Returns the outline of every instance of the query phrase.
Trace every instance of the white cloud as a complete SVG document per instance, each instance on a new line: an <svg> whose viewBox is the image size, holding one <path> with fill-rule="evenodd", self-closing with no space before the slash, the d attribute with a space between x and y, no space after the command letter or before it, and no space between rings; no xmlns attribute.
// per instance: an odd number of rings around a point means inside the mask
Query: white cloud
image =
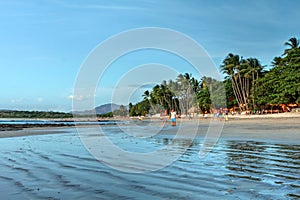
<svg viewBox="0 0 300 200"><path fill-rule="evenodd" d="M69 99L79 101L81 101L93 98L96 96L94 95L72 95L74 94L70 95L66 98Z"/></svg>
<svg viewBox="0 0 300 200"><path fill-rule="evenodd" d="M74 99L74 95L70 95L66 98L70 99Z"/></svg>
<svg viewBox="0 0 300 200"><path fill-rule="evenodd" d="M37 101L41 103L41 101L42 103L44 99L40 97L36 99L38 100Z"/></svg>
<svg viewBox="0 0 300 200"><path fill-rule="evenodd" d="M17 99L13 99L12 98L11 103L19 103L24 101L24 98L18 98Z"/></svg>

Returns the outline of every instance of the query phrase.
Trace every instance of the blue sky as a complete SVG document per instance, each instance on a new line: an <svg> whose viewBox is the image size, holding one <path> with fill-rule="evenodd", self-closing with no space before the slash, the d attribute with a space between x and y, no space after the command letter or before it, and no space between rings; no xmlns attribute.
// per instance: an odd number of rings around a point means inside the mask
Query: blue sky
<svg viewBox="0 0 300 200"><path fill-rule="evenodd" d="M103 1L97 0L75 1L59 0L12 0L8 1L0 1L0 91L0 109L35 110L49 110L68 111L72 109L73 88L81 65L93 49L107 38L127 30L146 27L161 27L175 30L187 35L199 43L208 53L218 67L229 52L237 53L246 57L256 57L265 65L269 65L274 57L281 55L284 49L283 43L293 36L299 38L300 26L300 1L294 0L287 1L273 0L239 1L235 0L220 1L214 0L209 1L199 0L192 1L164 0L159 1L149 0L134 0L130 1L118 0ZM163 53L150 51L143 54L138 52L118 60L102 80L104 89L96 91L95 98L97 105L110 102L111 96L111 90L122 77L120 66L127 66L123 73L139 65L154 62L173 66L180 73L189 72L194 73L185 61ZM138 100L139 90L131 97L130 101ZM129 100L118 99L116 103L126 104ZM170 79L175 74L169 73L165 78Z"/></svg>

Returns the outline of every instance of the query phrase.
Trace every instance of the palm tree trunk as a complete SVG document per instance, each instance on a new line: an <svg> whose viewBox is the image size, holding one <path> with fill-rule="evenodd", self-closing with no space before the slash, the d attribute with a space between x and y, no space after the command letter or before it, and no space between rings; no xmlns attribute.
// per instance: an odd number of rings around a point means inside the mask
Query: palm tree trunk
<svg viewBox="0 0 300 200"><path fill-rule="evenodd" d="M249 98L250 90L249 92L250 88L250 82L249 78L246 79L247 87L247 94L246 92L247 96L247 107L249 110L249 104L248 106L249 102Z"/></svg>
<svg viewBox="0 0 300 200"><path fill-rule="evenodd" d="M236 98L237 102L240 108L241 103L237 93L236 89L234 85L234 81L232 79L232 86L234 94Z"/></svg>
<svg viewBox="0 0 300 200"><path fill-rule="evenodd" d="M240 72L238 68L238 76L239 82L241 87L240 88L243 100L243 108L245 104L245 107L247 107L247 101L245 97L244 87L243 89L242 84Z"/></svg>
<svg viewBox="0 0 300 200"><path fill-rule="evenodd" d="M169 109L168 110L172 109L171 108L171 106L169 100L167 99L164 91L162 91L164 99L167 104Z"/></svg>
<svg viewBox="0 0 300 200"><path fill-rule="evenodd" d="M248 78L246 77L244 77L244 89L245 99L246 105L245 103L246 110L249 110L248 103L248 98L249 96L248 87L249 89L248 84Z"/></svg>
<svg viewBox="0 0 300 200"><path fill-rule="evenodd" d="M242 111L243 109L244 108L240 105L242 105L241 96L237 86L237 83L236 83L234 75L232 75L231 78L233 90L239 106Z"/></svg>
<svg viewBox="0 0 300 200"><path fill-rule="evenodd" d="M235 79L235 85L238 95L240 103L239 107L241 107L241 110L244 110L244 102L242 94L241 87L239 86L237 78L235 77L234 81Z"/></svg>
<svg viewBox="0 0 300 200"><path fill-rule="evenodd" d="M239 67L238 70L238 77L240 85L241 94L242 94L243 103L243 107L247 109L248 105L247 107L247 100L245 96L245 88L242 87L241 73L240 72Z"/></svg>
<svg viewBox="0 0 300 200"><path fill-rule="evenodd" d="M255 99L255 80L254 71L252 71L252 92L253 90L252 97L253 109L256 110Z"/></svg>

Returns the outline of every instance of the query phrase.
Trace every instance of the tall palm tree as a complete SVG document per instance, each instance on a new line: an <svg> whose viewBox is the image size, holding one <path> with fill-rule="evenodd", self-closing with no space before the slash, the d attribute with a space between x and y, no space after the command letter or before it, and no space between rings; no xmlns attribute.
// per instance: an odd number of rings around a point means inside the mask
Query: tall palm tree
<svg viewBox="0 0 300 200"><path fill-rule="evenodd" d="M247 110L248 110L248 100L247 89L247 85L249 81L247 80L248 78L248 67L246 63L248 62L242 58L244 57L242 56L241 56L240 60L238 55L236 55L237 59L237 63L236 67L237 75L239 82L239 89L240 89L243 101L243 103L242 107Z"/></svg>
<svg viewBox="0 0 300 200"><path fill-rule="evenodd" d="M241 64L240 73L242 77L241 89L243 92L244 97L247 103L248 103L248 100L250 92L250 83L251 71L251 67L250 63L248 59L246 60L247 59L243 60L242 59ZM248 109L248 105L246 103L246 109Z"/></svg>
<svg viewBox="0 0 300 200"><path fill-rule="evenodd" d="M247 103L244 92L241 88L242 84L241 77L240 69L241 71L241 63L243 60L244 59L240 59L239 55L235 55L231 53L229 53L227 57L224 60L221 66L220 65L221 71L225 74L227 74L231 81L234 94L241 110L244 110Z"/></svg>
<svg viewBox="0 0 300 200"><path fill-rule="evenodd" d="M176 110L178 112L180 111L177 101L178 101L179 93L179 86L178 82L171 80L170 80L168 84L168 87L172 94L172 109Z"/></svg>
<svg viewBox="0 0 300 200"><path fill-rule="evenodd" d="M252 83L251 90L251 96L253 109L256 109L255 100L255 98L256 84L260 74L263 68L263 67L260 63L258 59L254 58L249 58L247 59L248 69L248 74L252 76L251 85Z"/></svg>
<svg viewBox="0 0 300 200"><path fill-rule="evenodd" d="M193 93L192 88L193 90L191 83L192 75L188 73L184 73L186 74L180 74L178 75L176 80L179 87L178 88L177 96L179 101L180 106L180 110L184 112L187 116L189 108L191 108L191 104L193 99Z"/></svg>
<svg viewBox="0 0 300 200"><path fill-rule="evenodd" d="M165 81L165 85L163 84L160 85L160 87L161 93L164 99L164 106L168 108L168 110L170 110L172 106L171 107L172 102L171 104L172 96L171 92L168 88L166 83Z"/></svg>

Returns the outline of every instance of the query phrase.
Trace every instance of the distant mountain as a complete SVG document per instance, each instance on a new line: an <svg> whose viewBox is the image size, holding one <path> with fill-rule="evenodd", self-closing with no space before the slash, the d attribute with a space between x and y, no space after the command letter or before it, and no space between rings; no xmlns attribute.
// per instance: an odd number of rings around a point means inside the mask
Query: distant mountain
<svg viewBox="0 0 300 200"><path fill-rule="evenodd" d="M4 112L15 111L17 110L5 109L0 109L1 113L3 111Z"/></svg>
<svg viewBox="0 0 300 200"><path fill-rule="evenodd" d="M74 114L85 115L89 115L95 113L100 115L115 111L116 110L120 108L120 105L112 103L108 103L108 104L101 105L94 108L94 110L77 111L73 111L72 113ZM128 109L128 106L125 107Z"/></svg>
<svg viewBox="0 0 300 200"><path fill-rule="evenodd" d="M120 105L115 104L111 103L107 104L105 104L97 107L95 108L96 114L104 114L115 111L116 110L120 108Z"/></svg>

